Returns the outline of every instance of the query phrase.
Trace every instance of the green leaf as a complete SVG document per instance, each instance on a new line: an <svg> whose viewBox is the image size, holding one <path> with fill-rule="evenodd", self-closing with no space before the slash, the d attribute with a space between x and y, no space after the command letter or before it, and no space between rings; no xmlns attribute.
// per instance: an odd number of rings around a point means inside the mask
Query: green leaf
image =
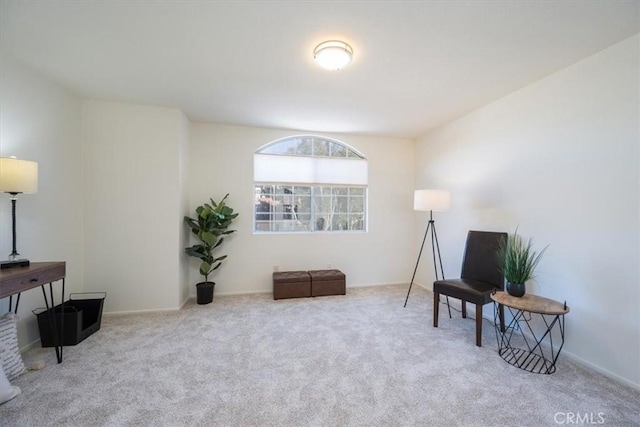
<svg viewBox="0 0 640 427"><path fill-rule="evenodd" d="M218 238L215 234L209 231L202 231L199 236L201 240L209 246L214 247Z"/></svg>
<svg viewBox="0 0 640 427"><path fill-rule="evenodd" d="M215 258L214 258L212 262L216 262L221 261L227 258L227 255L223 255L223 256Z"/></svg>
<svg viewBox="0 0 640 427"><path fill-rule="evenodd" d="M218 241L213 247L213 249L217 248L218 247L223 243L224 239L222 236Z"/></svg>
<svg viewBox="0 0 640 427"><path fill-rule="evenodd" d="M200 266L200 274L205 276L209 274L212 270L211 268L211 264L206 261L203 261Z"/></svg>

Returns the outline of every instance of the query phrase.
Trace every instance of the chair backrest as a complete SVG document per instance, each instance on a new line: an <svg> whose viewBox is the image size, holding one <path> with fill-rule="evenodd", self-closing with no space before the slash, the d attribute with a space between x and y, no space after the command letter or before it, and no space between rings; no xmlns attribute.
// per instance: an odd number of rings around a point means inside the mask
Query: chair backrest
<svg viewBox="0 0 640 427"><path fill-rule="evenodd" d="M498 266L497 251L501 243L504 244L507 240L507 233L501 232L469 231L468 233L461 275L462 278L481 281L489 283L500 289L504 289L504 275L499 271Z"/></svg>

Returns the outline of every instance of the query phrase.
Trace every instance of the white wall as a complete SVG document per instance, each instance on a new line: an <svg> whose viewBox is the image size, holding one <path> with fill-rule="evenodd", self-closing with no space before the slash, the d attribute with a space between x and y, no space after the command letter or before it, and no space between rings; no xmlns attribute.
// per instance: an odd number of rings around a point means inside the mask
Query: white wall
<svg viewBox="0 0 640 427"><path fill-rule="evenodd" d="M474 229L518 231L526 236L534 236L538 247L551 244L539 266L537 284L528 287L529 292L567 302L571 310L566 318L567 342L564 351L635 386L640 386L640 289L639 140L639 37L635 36L472 113L420 138L416 148L416 188L442 187L452 190L453 209L437 217L447 277L458 275L466 230ZM431 264L425 262L418 279L423 283L431 283Z"/></svg>
<svg viewBox="0 0 640 427"><path fill-rule="evenodd" d="M49 80L45 79L7 54L3 52L0 64L0 155L17 157L38 162L39 168L38 194L19 195L17 203L17 248L19 253L33 262L44 261L66 261L66 295L83 290L82 228L83 216L81 199L82 195L82 159L80 147L80 100ZM45 305L40 289L33 289L22 294L18 313L21 319L18 329L19 345L24 347L39 339L36 318L30 313L34 309ZM9 195L0 194L0 259L6 259L12 248L11 227L11 212ZM54 296L59 304L61 283L54 284ZM5 314L8 303L5 299L0 304L0 314Z"/></svg>
<svg viewBox="0 0 640 427"><path fill-rule="evenodd" d="M213 280L217 283L215 292L225 294L264 291L271 291L273 266L279 266L280 271L293 270L322 269L330 265L345 272L348 286L368 285L388 283L407 283L415 257L411 245L413 227L411 207L413 192L413 140L331 134L325 135L342 141L362 152L369 161L369 232L337 234L253 234L253 153L261 146L280 138L301 133L296 131L230 126L201 123L193 123L190 131L189 198L192 211L211 197L218 200L230 192L228 204L240 214L232 226L238 231L225 240L220 252L229 256L222 267L214 273ZM197 260L191 259L191 271L192 295L195 291L193 285L202 280L197 268Z"/></svg>
<svg viewBox="0 0 640 427"><path fill-rule="evenodd" d="M114 312L179 308L183 301L181 287L186 278L180 266L181 226L184 198L182 194L184 176L181 170L187 135L185 119L179 109L97 101L84 101L82 108L84 155L84 226L85 280L87 290L108 292L104 311Z"/></svg>

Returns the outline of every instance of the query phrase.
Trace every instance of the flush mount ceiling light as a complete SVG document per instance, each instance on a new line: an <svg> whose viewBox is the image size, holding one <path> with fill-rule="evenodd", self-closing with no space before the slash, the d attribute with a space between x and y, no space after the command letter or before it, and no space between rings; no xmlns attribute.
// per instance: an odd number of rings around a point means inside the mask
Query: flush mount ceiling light
<svg viewBox="0 0 640 427"><path fill-rule="evenodd" d="M328 70L340 70L351 62L353 53L353 49L345 42L334 40L326 41L318 45L314 50L314 59L320 66Z"/></svg>

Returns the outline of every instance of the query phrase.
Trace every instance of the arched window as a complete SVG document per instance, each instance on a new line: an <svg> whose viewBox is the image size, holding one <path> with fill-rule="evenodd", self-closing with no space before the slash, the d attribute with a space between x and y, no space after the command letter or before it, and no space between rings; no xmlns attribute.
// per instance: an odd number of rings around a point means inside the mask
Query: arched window
<svg viewBox="0 0 640 427"><path fill-rule="evenodd" d="M308 135L283 138L272 142L258 149L254 154L254 232L269 232L366 231L367 182L368 176L367 161L361 153L344 143L330 138Z"/></svg>

